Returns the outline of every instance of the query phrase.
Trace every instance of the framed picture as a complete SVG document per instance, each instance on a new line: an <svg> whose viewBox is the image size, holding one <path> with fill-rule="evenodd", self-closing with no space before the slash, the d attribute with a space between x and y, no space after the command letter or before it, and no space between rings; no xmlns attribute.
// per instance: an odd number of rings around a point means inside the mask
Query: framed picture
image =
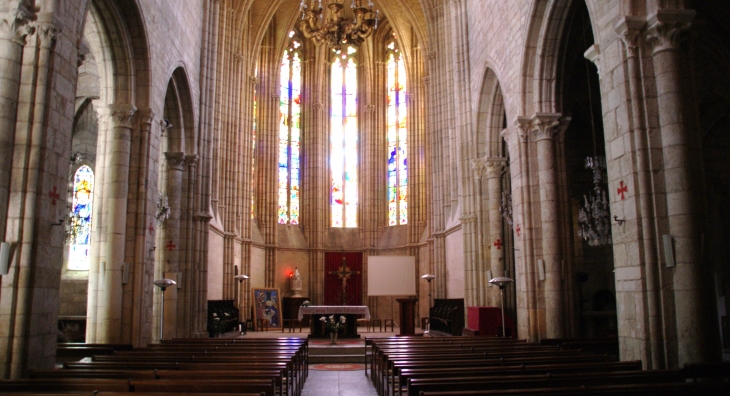
<svg viewBox="0 0 730 396"><path fill-rule="evenodd" d="M276 329L282 327L281 302L279 288L253 288L252 291L253 297L254 318L257 322L258 319L266 319L268 322L268 327Z"/></svg>

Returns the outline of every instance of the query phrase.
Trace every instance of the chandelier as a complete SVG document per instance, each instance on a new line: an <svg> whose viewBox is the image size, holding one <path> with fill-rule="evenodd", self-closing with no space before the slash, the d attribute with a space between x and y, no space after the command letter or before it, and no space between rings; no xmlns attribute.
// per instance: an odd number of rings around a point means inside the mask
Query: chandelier
<svg viewBox="0 0 730 396"><path fill-rule="evenodd" d="M366 8L362 4L362 0L353 0L350 7L354 15L352 20L340 16L345 0L328 0L329 15L325 22L323 17L322 0L318 0L318 4L315 8L315 0L301 0L300 6L301 18L298 23L298 27L305 37L313 41L315 45L319 46L325 43L336 52L341 50L342 45L348 44L358 46L377 29L379 11L373 11L374 4L369 0Z"/></svg>
<svg viewBox="0 0 730 396"><path fill-rule="evenodd" d="M578 219L580 228L578 231L580 237L588 241L590 246L599 246L612 244L609 203L606 197L606 193L601 186L604 184L604 172L606 168L606 163L605 158L598 156L586 158L585 168L593 170L593 192L584 195L584 205L579 210Z"/></svg>
<svg viewBox="0 0 730 396"><path fill-rule="evenodd" d="M503 218L507 222L510 227L513 223L512 210L512 196L510 192L504 191L502 193L502 198L500 208L499 208Z"/></svg>
<svg viewBox="0 0 730 396"><path fill-rule="evenodd" d="M170 212L170 207L168 203L168 197L160 195L157 202L156 209L157 207L156 219L158 224L162 224L169 216Z"/></svg>

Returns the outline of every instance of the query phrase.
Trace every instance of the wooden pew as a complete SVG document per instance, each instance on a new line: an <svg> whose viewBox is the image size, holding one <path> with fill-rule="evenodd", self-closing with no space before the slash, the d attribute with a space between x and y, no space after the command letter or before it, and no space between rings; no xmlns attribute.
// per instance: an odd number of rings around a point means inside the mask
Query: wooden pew
<svg viewBox="0 0 730 396"><path fill-rule="evenodd" d="M395 386L400 386L399 390L407 385L408 378L442 378L478 375L484 376L541 374L582 373L619 372L639 371L643 368L641 361L625 361L623 362L607 362L572 364L525 365L515 366L487 366L440 368L424 368L402 369L399 374L399 383Z"/></svg>
<svg viewBox="0 0 730 396"><path fill-rule="evenodd" d="M636 371L614 372L586 373L543 374L498 376L478 376L443 378L413 378L409 379L407 395L416 396L423 392L436 391L479 390L483 389L498 390L507 390L520 389L580 386L603 386L617 384L659 384L684 382L680 370L654 370L650 371Z"/></svg>
<svg viewBox="0 0 730 396"><path fill-rule="evenodd" d="M91 392L100 391L129 392L131 382L127 379L100 379L78 378L50 378L48 379L28 379L8 380L0 381L0 393L6 393L17 394L21 392L36 392L40 393L47 392Z"/></svg>
<svg viewBox="0 0 730 396"><path fill-rule="evenodd" d="M276 393L274 380L257 379L253 380L237 380L221 379L211 380L191 379L187 380L183 379L167 380L158 379L156 380L130 380L130 387L132 392L157 392L180 393L189 393L194 392L201 393L205 392L228 393L264 393L268 396L274 396Z"/></svg>
<svg viewBox="0 0 730 396"><path fill-rule="evenodd" d="M484 396L556 396L561 395L571 396L575 395L624 396L628 395L641 396L659 396L663 395L680 396L725 396L730 394L730 383L720 382L709 382L689 383L640 384L593 386L576 386L557 388L518 389L502 390L447 391L421 392L419 396L473 396L477 395Z"/></svg>

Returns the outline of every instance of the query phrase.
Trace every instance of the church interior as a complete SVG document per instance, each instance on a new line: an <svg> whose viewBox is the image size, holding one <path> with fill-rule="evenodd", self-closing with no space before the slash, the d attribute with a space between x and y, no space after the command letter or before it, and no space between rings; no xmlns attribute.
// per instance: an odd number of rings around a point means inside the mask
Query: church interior
<svg viewBox="0 0 730 396"><path fill-rule="evenodd" d="M413 317L418 327L437 304L454 304L467 328L478 307L503 307L510 337L534 342L546 339L616 339L620 361L642 360L645 369L666 369L730 359L730 147L730 5L720 0L0 0L0 379L23 378L31 370L53 369L58 342L75 341L142 346L172 338L208 338L214 304L229 304L244 327L267 314L271 327L284 326L281 302L365 306L374 320L391 321L400 316L398 299L415 299ZM403 283L390 295L371 290L383 279ZM489 281L501 277L511 280L503 288ZM443 330L461 336L461 328Z"/></svg>

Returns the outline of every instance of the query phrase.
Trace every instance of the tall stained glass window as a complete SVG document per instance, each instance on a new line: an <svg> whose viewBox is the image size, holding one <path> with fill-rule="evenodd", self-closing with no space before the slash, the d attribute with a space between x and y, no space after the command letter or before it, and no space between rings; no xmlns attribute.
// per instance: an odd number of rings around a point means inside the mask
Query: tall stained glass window
<svg viewBox="0 0 730 396"><path fill-rule="evenodd" d="M92 170L89 166L84 165L77 170L74 176L73 182L71 214L71 236L69 244L68 270L89 270L89 261L92 213L94 178L94 174Z"/></svg>
<svg viewBox="0 0 730 396"><path fill-rule="evenodd" d="M331 141L330 164L332 174L331 195L331 227L357 227L358 191L358 181L357 166L358 162L357 87L357 74L355 57L356 49L348 46L343 48L337 55L332 64L331 75Z"/></svg>
<svg viewBox="0 0 730 396"><path fill-rule="evenodd" d="M292 31L289 35L290 39L290 44L284 54L281 66L280 119L278 168L278 223L283 224L298 224L300 209L300 150L301 128L300 122L301 118L301 79L302 61L300 49L301 44Z"/></svg>
<svg viewBox="0 0 730 396"><path fill-rule="evenodd" d="M401 52L396 46L394 41L390 41L387 45L387 133L388 158L387 171L388 189L388 222L390 226L407 224L408 218L407 187L408 183L407 140L406 122L407 118L406 97L406 78L405 67Z"/></svg>

